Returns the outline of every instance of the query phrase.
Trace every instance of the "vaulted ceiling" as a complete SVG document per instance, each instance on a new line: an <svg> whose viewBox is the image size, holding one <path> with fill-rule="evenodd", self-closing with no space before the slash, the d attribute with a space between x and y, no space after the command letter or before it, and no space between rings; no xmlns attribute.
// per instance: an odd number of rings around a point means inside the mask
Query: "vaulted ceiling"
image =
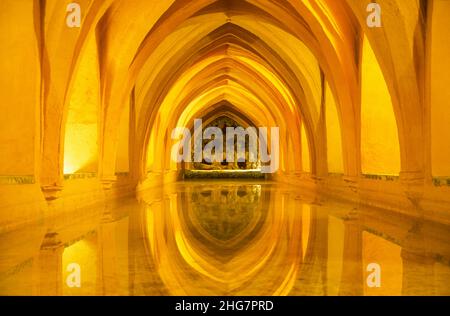
<svg viewBox="0 0 450 316"><path fill-rule="evenodd" d="M95 60L98 66L89 73L98 78L98 92L101 112L100 135L100 173L106 177L114 175L118 136L117 128L125 110L131 106L134 120L131 129L134 137L130 145L136 151L131 158L134 172L143 178L148 170L159 171L171 168L167 140L173 127L190 124L194 118L206 115L213 110L221 116L221 109L213 106L225 100L245 118L259 125L280 127L282 170L290 173L301 170L301 153L295 144L301 144L301 128L305 130L311 163L311 172L318 175L327 173L326 144L323 113L327 86L335 102L342 135L342 151L345 175L357 176L361 173L360 151L361 55L363 39L367 38L373 48L387 82L398 126L403 172L423 173L423 123L420 118L423 92L420 62L424 54L425 1L400 2L392 0L379 0L387 12L382 14L385 27L370 29L366 23L367 14L365 1L352 0L338 1L332 0L278 1L250 0L147 1L79 0L83 16L82 28L76 29L57 26L66 16L57 1L35 2L36 30L42 62L44 112L43 181L50 183L61 175L65 112L74 95L77 75L87 63L82 60ZM291 160L285 159L288 155L299 157ZM413 131L406 126L416 126Z"/></svg>

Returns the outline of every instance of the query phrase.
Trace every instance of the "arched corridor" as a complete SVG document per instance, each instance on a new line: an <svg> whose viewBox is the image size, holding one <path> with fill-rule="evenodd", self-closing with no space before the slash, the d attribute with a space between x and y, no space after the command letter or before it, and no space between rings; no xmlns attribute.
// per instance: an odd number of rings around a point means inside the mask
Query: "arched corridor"
<svg viewBox="0 0 450 316"><path fill-rule="evenodd" d="M450 143L447 127L450 123L450 71L450 1L337 0L76 0L3 0L0 4L0 99L3 103L0 130L0 294L65 295L371 295L450 294ZM372 287L365 281L372 263L381 266L384 284ZM67 286L68 268L75 262L81 269L83 287ZM229 132L245 130L242 143Z"/></svg>

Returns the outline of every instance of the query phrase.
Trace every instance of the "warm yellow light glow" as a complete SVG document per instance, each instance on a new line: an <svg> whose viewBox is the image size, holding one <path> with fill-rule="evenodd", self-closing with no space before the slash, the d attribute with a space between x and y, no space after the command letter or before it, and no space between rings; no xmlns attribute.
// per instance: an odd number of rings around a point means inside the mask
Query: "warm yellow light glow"
<svg viewBox="0 0 450 316"><path fill-rule="evenodd" d="M0 9L0 97L1 102L0 129L0 175L8 175L13 174L26 175L35 173L35 157L40 139L36 134L39 130L39 86L40 74L38 46L35 38L33 16L33 3L29 1L18 1L10 0L1 2Z"/></svg>
<svg viewBox="0 0 450 316"><path fill-rule="evenodd" d="M362 63L362 94L361 117L361 146L362 172L368 174L377 174L398 175L400 170L400 154L398 132L391 99L387 86L376 57L370 45L369 41L365 38L364 45Z"/></svg>
<svg viewBox="0 0 450 316"><path fill-rule="evenodd" d="M432 32L431 81L431 120L432 172L434 176L450 176L450 144L449 137L450 115L450 90L449 86L450 80L450 41L448 37L448 31L450 28L450 20L447 13L450 12L450 1L438 0L433 2Z"/></svg>
<svg viewBox="0 0 450 316"><path fill-rule="evenodd" d="M69 159L65 158L67 159L64 164L64 171L63 169L64 174L71 174L75 173L78 169L78 167L73 165L72 163L68 161Z"/></svg>
<svg viewBox="0 0 450 316"><path fill-rule="evenodd" d="M338 115L335 99L329 86L327 82L325 89L326 89L326 118L327 140L327 147L328 169L329 173L344 173L343 163L342 142L341 127Z"/></svg>
<svg viewBox="0 0 450 316"><path fill-rule="evenodd" d="M0 295L178 295L182 296L361 295L450 295L450 0L271 0L80 0L67 6L70 0L0 0ZM381 288L372 287L367 278L373 264L381 266ZM68 276L79 271L80 287L67 284ZM69 13L71 6L81 11ZM71 24L69 16L80 22Z"/></svg>
<svg viewBox="0 0 450 316"><path fill-rule="evenodd" d="M85 171L94 172L96 171L95 158L97 154L97 142L95 141L97 132L97 125L89 126L81 124L71 124L66 133L66 142L64 166L64 174L70 174L79 171ZM93 137L94 141L91 141Z"/></svg>
<svg viewBox="0 0 450 316"><path fill-rule="evenodd" d="M87 44L86 51L81 60L74 80L72 89L69 92L70 97L69 101L64 143L64 173L69 174L77 172L97 172L98 146L98 114L99 108L98 63L98 59L95 37L91 36Z"/></svg>

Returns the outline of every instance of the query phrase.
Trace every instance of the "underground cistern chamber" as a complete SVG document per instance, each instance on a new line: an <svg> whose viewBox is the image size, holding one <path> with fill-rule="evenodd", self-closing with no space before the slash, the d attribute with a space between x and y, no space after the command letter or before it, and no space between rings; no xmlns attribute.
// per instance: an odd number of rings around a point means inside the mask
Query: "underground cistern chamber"
<svg viewBox="0 0 450 316"><path fill-rule="evenodd" d="M0 295L41 296L230 296L430 296L450 295L450 106L450 42L448 37L450 1L337 0L170 0L96 0L62 1L0 0ZM195 308L183 300L174 310ZM267 299L256 308L271 309Z"/></svg>

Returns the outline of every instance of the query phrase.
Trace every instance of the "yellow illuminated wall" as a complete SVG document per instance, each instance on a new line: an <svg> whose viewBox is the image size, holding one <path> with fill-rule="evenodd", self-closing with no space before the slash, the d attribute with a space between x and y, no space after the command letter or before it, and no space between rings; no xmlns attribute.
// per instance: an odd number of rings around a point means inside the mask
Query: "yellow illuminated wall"
<svg viewBox="0 0 450 316"><path fill-rule="evenodd" d="M431 125L432 165L432 172L434 176L450 176L450 140L449 136L450 118L450 90L449 86L450 80L450 42L449 38L450 20L448 14L450 11L450 1L442 0L437 0L433 1L432 34L431 69Z"/></svg>
<svg viewBox="0 0 450 316"><path fill-rule="evenodd" d="M327 83L325 87L326 91L326 119L327 141L328 172L333 173L344 173L343 163L342 144L341 133L341 129L338 114L334 97L328 83Z"/></svg>
<svg viewBox="0 0 450 316"><path fill-rule="evenodd" d="M304 172L311 172L310 159L310 155L308 141L305 129L304 124L302 124L301 136L302 138L301 142L302 148L302 168Z"/></svg>
<svg viewBox="0 0 450 316"><path fill-rule="evenodd" d="M365 37L363 46L362 69L362 93L361 116L361 146L362 172L365 174L380 174L395 175L399 174L400 168L400 153L397 127L390 95L381 70L376 57L368 40Z"/></svg>
<svg viewBox="0 0 450 316"><path fill-rule="evenodd" d="M39 80L38 55L33 20L33 1L21 1L7 0L0 2L0 59L0 104L1 109L0 122L0 175L34 175L36 153L38 149L39 131L38 119L39 115Z"/></svg>
<svg viewBox="0 0 450 316"><path fill-rule="evenodd" d="M87 44L86 51L81 60L78 71L75 77L73 87L70 96L64 146L64 173L68 174L76 172L97 172L98 148L98 114L100 101L99 92L99 81L97 47L95 37L91 36Z"/></svg>

